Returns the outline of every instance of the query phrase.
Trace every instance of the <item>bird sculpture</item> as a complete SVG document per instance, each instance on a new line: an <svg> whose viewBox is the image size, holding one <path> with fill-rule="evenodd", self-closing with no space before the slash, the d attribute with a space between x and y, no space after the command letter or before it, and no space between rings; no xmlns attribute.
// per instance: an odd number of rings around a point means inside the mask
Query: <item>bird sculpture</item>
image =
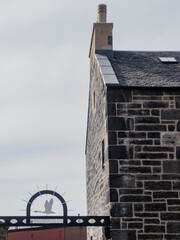
<svg viewBox="0 0 180 240"><path fill-rule="evenodd" d="M44 205L45 209L45 211L39 211L35 210L34 212L39 213L50 214L54 214L56 213L52 211L53 200L52 197L49 201L49 203L47 199Z"/></svg>

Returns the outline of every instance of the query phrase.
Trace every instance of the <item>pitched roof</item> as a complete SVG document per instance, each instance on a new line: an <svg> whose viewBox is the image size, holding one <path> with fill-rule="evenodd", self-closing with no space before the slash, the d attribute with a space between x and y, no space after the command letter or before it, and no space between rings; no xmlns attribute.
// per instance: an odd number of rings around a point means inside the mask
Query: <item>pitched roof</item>
<svg viewBox="0 0 180 240"><path fill-rule="evenodd" d="M180 52L162 52L154 51L150 52L140 51L105 51L101 51L96 53L96 56L106 85L112 85L126 87L180 87ZM168 62L164 63L160 61L159 57L174 57L177 61L177 63Z"/></svg>

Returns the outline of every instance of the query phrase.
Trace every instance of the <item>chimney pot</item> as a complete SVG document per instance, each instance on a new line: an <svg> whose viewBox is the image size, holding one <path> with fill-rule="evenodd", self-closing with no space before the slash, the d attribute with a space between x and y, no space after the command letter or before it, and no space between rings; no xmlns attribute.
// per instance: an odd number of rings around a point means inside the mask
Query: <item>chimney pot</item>
<svg viewBox="0 0 180 240"><path fill-rule="evenodd" d="M99 5L98 6L98 23L106 23L106 18L107 6L105 4L101 4Z"/></svg>

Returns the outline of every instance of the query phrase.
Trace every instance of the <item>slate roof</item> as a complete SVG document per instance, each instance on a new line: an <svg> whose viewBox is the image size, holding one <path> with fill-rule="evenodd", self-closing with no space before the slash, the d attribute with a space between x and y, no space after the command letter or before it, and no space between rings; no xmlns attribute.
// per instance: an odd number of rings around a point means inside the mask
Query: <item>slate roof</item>
<svg viewBox="0 0 180 240"><path fill-rule="evenodd" d="M162 52L154 51L150 52L140 51L118 51L104 52L102 51L96 54L102 73L105 76L104 79L106 85L113 85L125 87L180 87L180 52ZM175 63L162 63L159 59L159 57L173 57L179 62Z"/></svg>

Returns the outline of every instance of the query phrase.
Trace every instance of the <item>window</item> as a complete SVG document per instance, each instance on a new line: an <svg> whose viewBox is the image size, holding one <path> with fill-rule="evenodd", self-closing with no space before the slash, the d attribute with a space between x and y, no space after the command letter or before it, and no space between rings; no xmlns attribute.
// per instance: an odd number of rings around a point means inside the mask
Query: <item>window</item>
<svg viewBox="0 0 180 240"><path fill-rule="evenodd" d="M102 168L104 168L105 162L105 154L104 153L105 149L104 144L104 139L102 142Z"/></svg>
<svg viewBox="0 0 180 240"><path fill-rule="evenodd" d="M108 45L112 45L112 36L110 36L112 35L108 36Z"/></svg>
<svg viewBox="0 0 180 240"><path fill-rule="evenodd" d="M94 90L93 95L93 107L95 110L96 106L96 95Z"/></svg>
<svg viewBox="0 0 180 240"><path fill-rule="evenodd" d="M178 61L173 57L159 57L159 60L163 63L177 63Z"/></svg>

